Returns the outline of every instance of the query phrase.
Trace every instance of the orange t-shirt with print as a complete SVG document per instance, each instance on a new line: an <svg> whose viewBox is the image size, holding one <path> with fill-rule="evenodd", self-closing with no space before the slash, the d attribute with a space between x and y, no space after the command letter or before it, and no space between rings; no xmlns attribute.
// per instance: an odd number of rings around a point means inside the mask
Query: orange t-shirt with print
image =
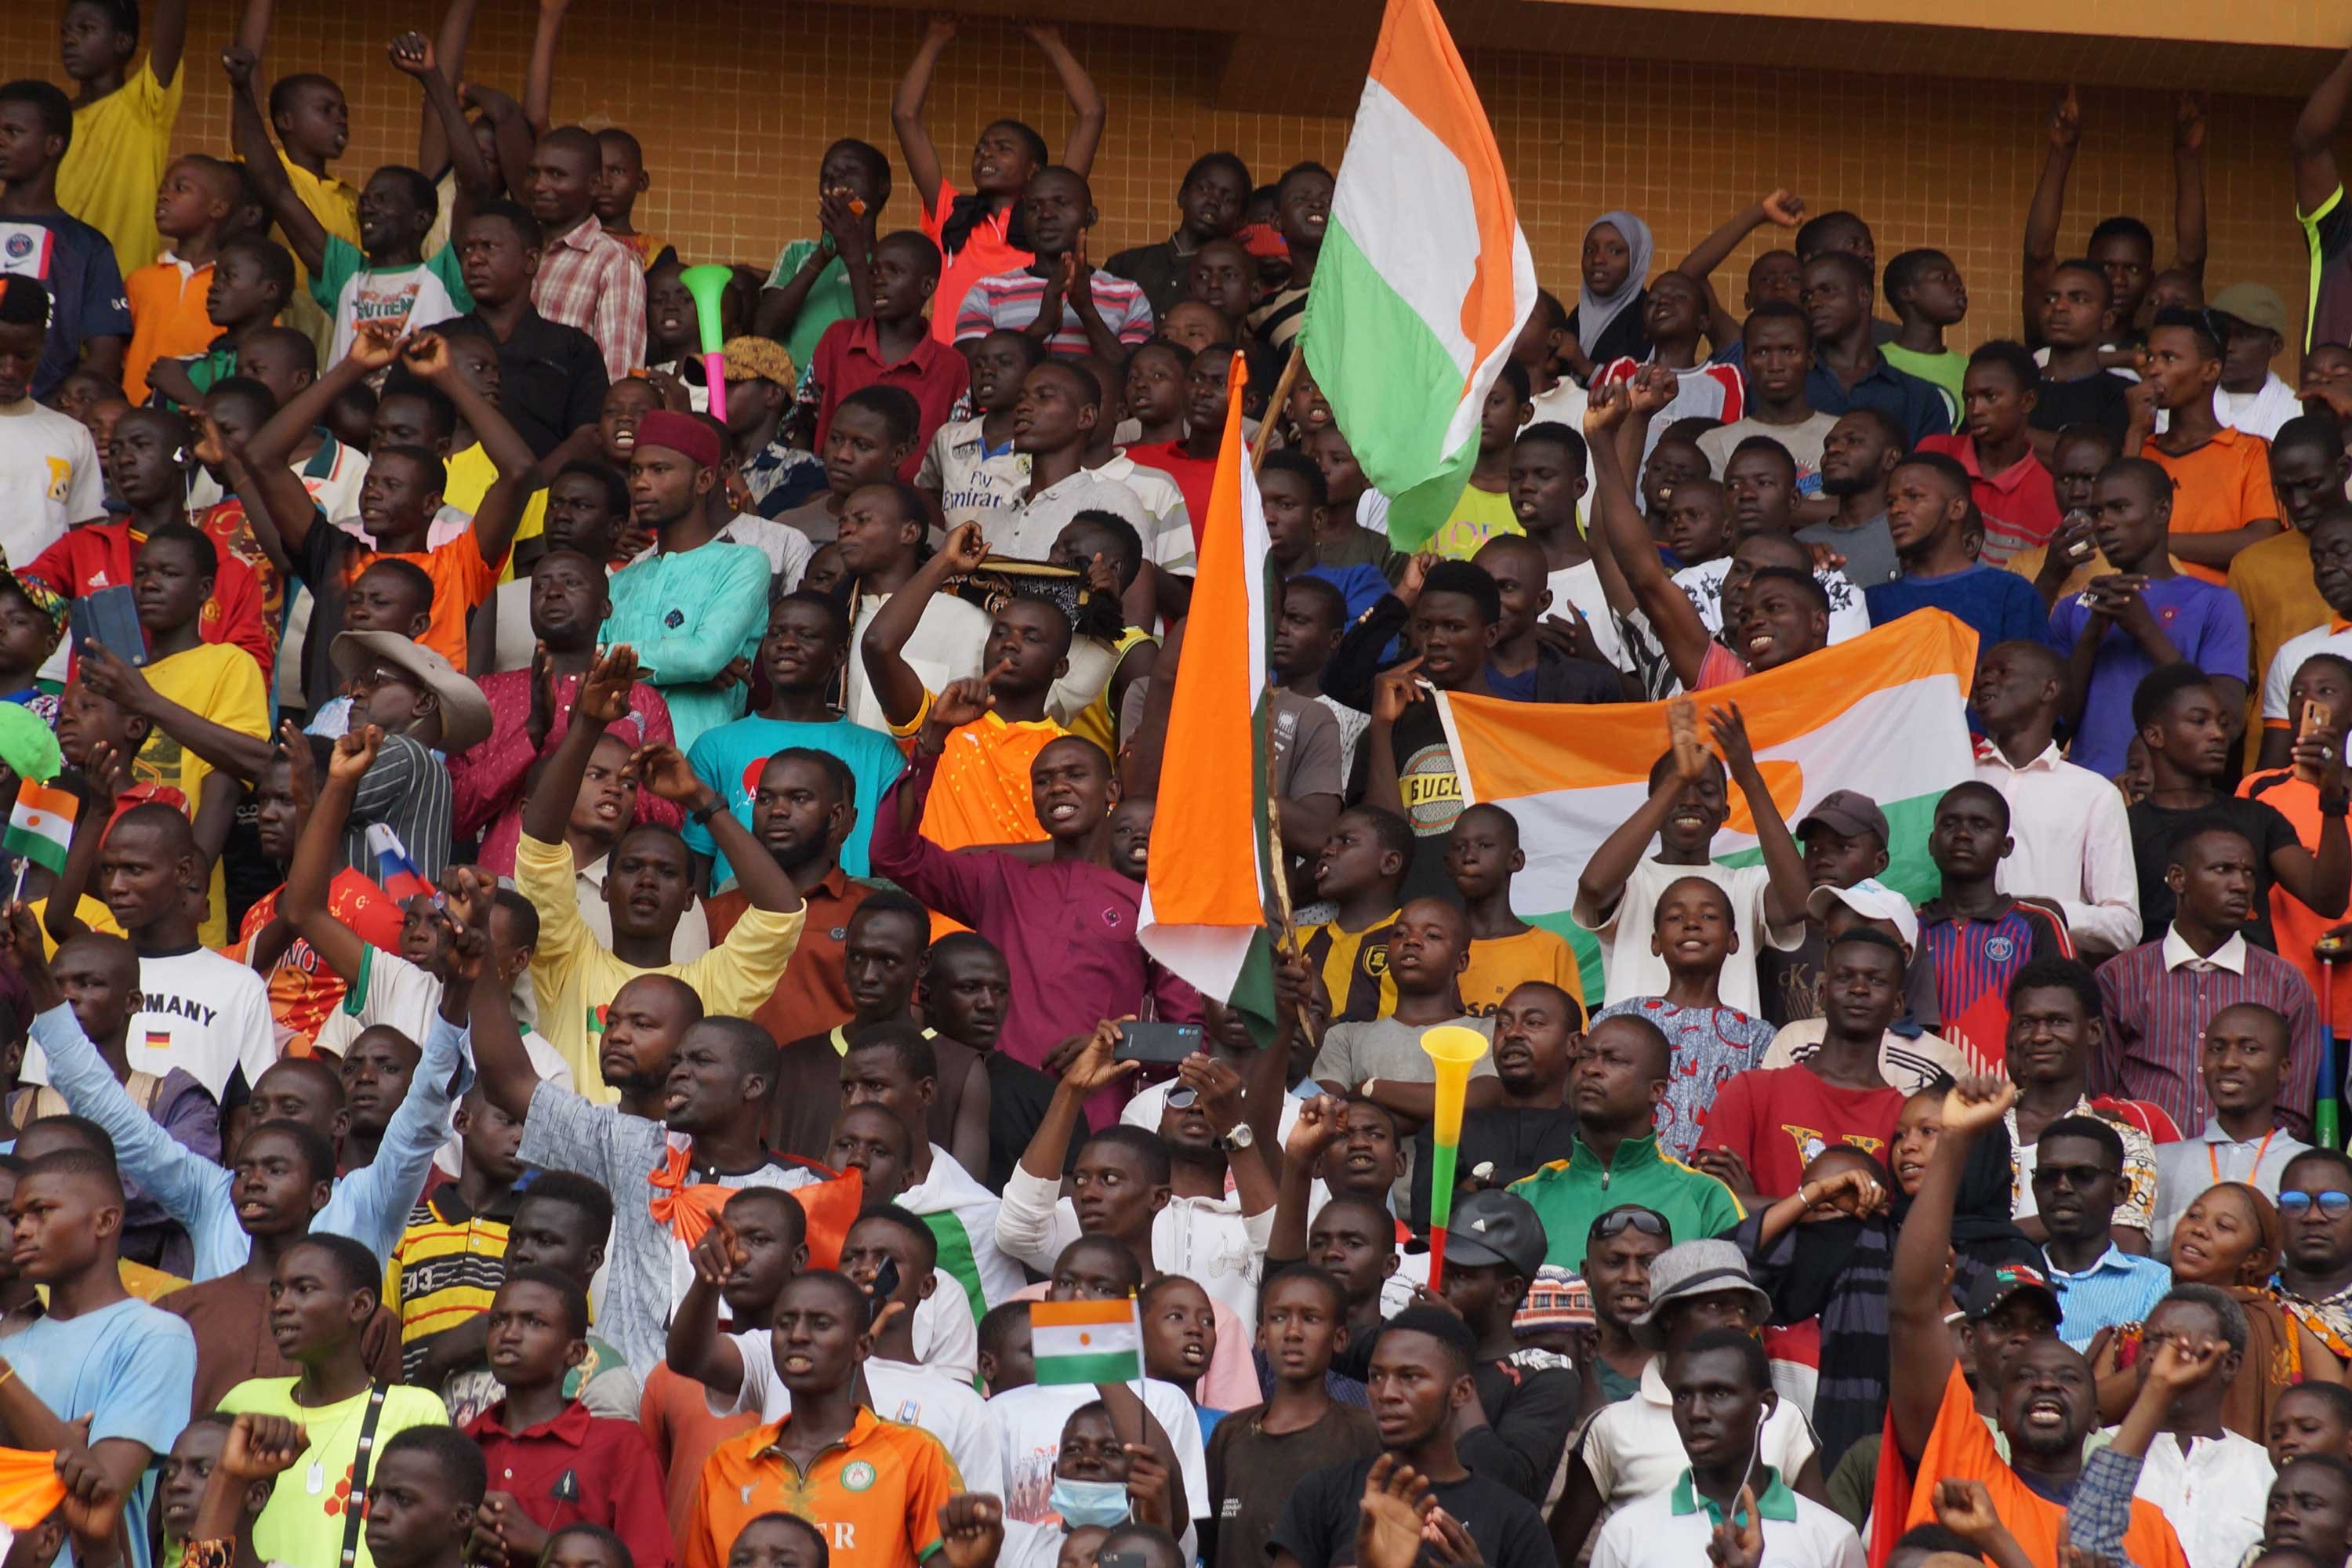
<svg viewBox="0 0 2352 1568"><path fill-rule="evenodd" d="M681 1538L681 1568L724 1568L731 1545L746 1523L769 1511L785 1511L815 1526L826 1542L832 1568L915 1568L940 1550L940 1510L962 1482L940 1439L920 1428L881 1420L861 1406L845 1438L822 1450L803 1473L777 1447L791 1416L721 1442L705 1464L693 1513ZM2175 1564L2150 1563L2145 1568L2180 1568Z"/></svg>

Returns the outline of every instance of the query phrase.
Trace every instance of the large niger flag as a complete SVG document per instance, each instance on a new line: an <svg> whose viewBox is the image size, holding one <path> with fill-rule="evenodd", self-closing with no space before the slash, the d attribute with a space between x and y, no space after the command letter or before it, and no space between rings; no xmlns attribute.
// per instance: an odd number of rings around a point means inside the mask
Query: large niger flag
<svg viewBox="0 0 2352 1568"><path fill-rule="evenodd" d="M1275 1015L1267 921L1279 867L1269 858L1267 664L1271 607L1268 535L1242 428L1244 362L1235 354L1229 374L1232 395L1200 543L1193 595L1180 656L1139 923L1140 942L1152 957L1201 992L1242 1010L1265 1037Z"/></svg>
<svg viewBox="0 0 2352 1568"><path fill-rule="evenodd" d="M1532 257L1517 220L1503 161L1467 72L1432 0L1390 0L1336 186L1328 231L1318 258L1302 328L1306 363L1373 487L1391 500L1388 528L1398 549L1417 550L1448 518L1475 462L1483 403L1538 293Z"/></svg>
<svg viewBox="0 0 2352 1568"><path fill-rule="evenodd" d="M1701 714L1737 703L1774 804L1791 827L1824 795L1838 788L1855 789L1875 799L1889 819L1891 864L1880 879L1919 901L1935 895L1939 881L1926 847L1937 799L1974 772L1964 709L1975 667L1977 635L1958 618L1933 609L1917 612L1771 671L1693 694ZM1546 705L1440 694L1439 702L1466 805L1501 805L1517 817L1528 862L1512 888L1514 908L1522 918L1567 936L1580 953L1587 998L1603 996L1598 943L1570 918L1577 880L1594 849L1647 798L1649 770L1669 745L1664 704ZM1718 862L1748 865L1759 858L1752 818L1739 791L1732 789L1729 818L1713 847Z"/></svg>

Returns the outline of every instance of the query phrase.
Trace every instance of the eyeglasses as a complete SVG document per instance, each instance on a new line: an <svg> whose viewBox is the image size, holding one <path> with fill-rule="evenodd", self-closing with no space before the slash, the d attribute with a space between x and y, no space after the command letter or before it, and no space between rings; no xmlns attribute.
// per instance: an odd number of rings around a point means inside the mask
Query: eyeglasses
<svg viewBox="0 0 2352 1568"><path fill-rule="evenodd" d="M1603 1239L1614 1237L1630 1228L1651 1237L1664 1238L1668 1235L1667 1221L1661 1215L1645 1208L1623 1208L1603 1215L1593 1222L1591 1231L1591 1237Z"/></svg>
<svg viewBox="0 0 2352 1568"><path fill-rule="evenodd" d="M2315 1203L2323 1217L2338 1219L2352 1212L2352 1194L2338 1190L2328 1190L2315 1194L2302 1192L2282 1193L2277 1199L2277 1205L2283 1216L2291 1219L2303 1217Z"/></svg>
<svg viewBox="0 0 2352 1568"><path fill-rule="evenodd" d="M1166 1109L1181 1111L1191 1109L1196 1102L1198 1098L1197 1090L1188 1086L1176 1086L1170 1089L1165 1098Z"/></svg>

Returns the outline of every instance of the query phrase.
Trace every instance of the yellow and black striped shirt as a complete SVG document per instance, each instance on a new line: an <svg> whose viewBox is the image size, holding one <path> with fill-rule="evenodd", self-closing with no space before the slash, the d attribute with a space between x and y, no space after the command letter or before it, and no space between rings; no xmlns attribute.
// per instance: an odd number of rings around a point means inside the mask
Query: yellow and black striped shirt
<svg viewBox="0 0 2352 1568"><path fill-rule="evenodd" d="M1350 933L1334 921L1310 927L1302 935L1301 951L1324 982L1329 994L1332 1021L1369 1021L1391 1015L1397 1003L1396 988L1387 966L1387 946L1398 912L1393 911L1367 929Z"/></svg>

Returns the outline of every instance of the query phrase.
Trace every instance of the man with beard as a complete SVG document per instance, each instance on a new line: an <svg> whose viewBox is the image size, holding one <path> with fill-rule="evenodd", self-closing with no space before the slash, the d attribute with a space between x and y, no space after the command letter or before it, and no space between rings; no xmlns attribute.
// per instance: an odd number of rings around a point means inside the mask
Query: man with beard
<svg viewBox="0 0 2352 1568"><path fill-rule="evenodd" d="M1837 502L1835 517L1796 531L1800 542L1823 544L1845 558L1844 574L1863 590L1895 579L1901 573L1886 514L1888 480L1909 444L1895 416L1876 407L1861 406L1842 415L1824 438L1821 472L1821 492Z"/></svg>
<svg viewBox="0 0 2352 1568"><path fill-rule="evenodd" d="M2007 1079L1969 1079L1947 1094L1941 1133L1896 1244L1889 1294L1891 1363L1910 1374L1895 1381L1890 1409L1902 1454L1923 1476L1982 1482L2000 1518L2033 1562L2054 1561L2064 1527L2064 1509L2049 1498L2066 1495L2083 1470L2083 1442L2097 1424L2095 1381L2085 1358L2051 1334L2037 1334L2003 1345L1979 1330L1975 1334L1977 1373L1991 1397L2003 1455L1955 1357L1945 1283L1953 1208L1975 1139L1998 1122L2017 1094ZM2145 1568L2186 1568L2187 1561L2172 1527L2154 1505L2135 1501L2125 1540L2128 1559ZM1991 1268L1972 1289L1973 1300L2048 1294L2040 1272L2019 1263ZM1934 1522L1936 1488L1918 1489L1906 1522Z"/></svg>

